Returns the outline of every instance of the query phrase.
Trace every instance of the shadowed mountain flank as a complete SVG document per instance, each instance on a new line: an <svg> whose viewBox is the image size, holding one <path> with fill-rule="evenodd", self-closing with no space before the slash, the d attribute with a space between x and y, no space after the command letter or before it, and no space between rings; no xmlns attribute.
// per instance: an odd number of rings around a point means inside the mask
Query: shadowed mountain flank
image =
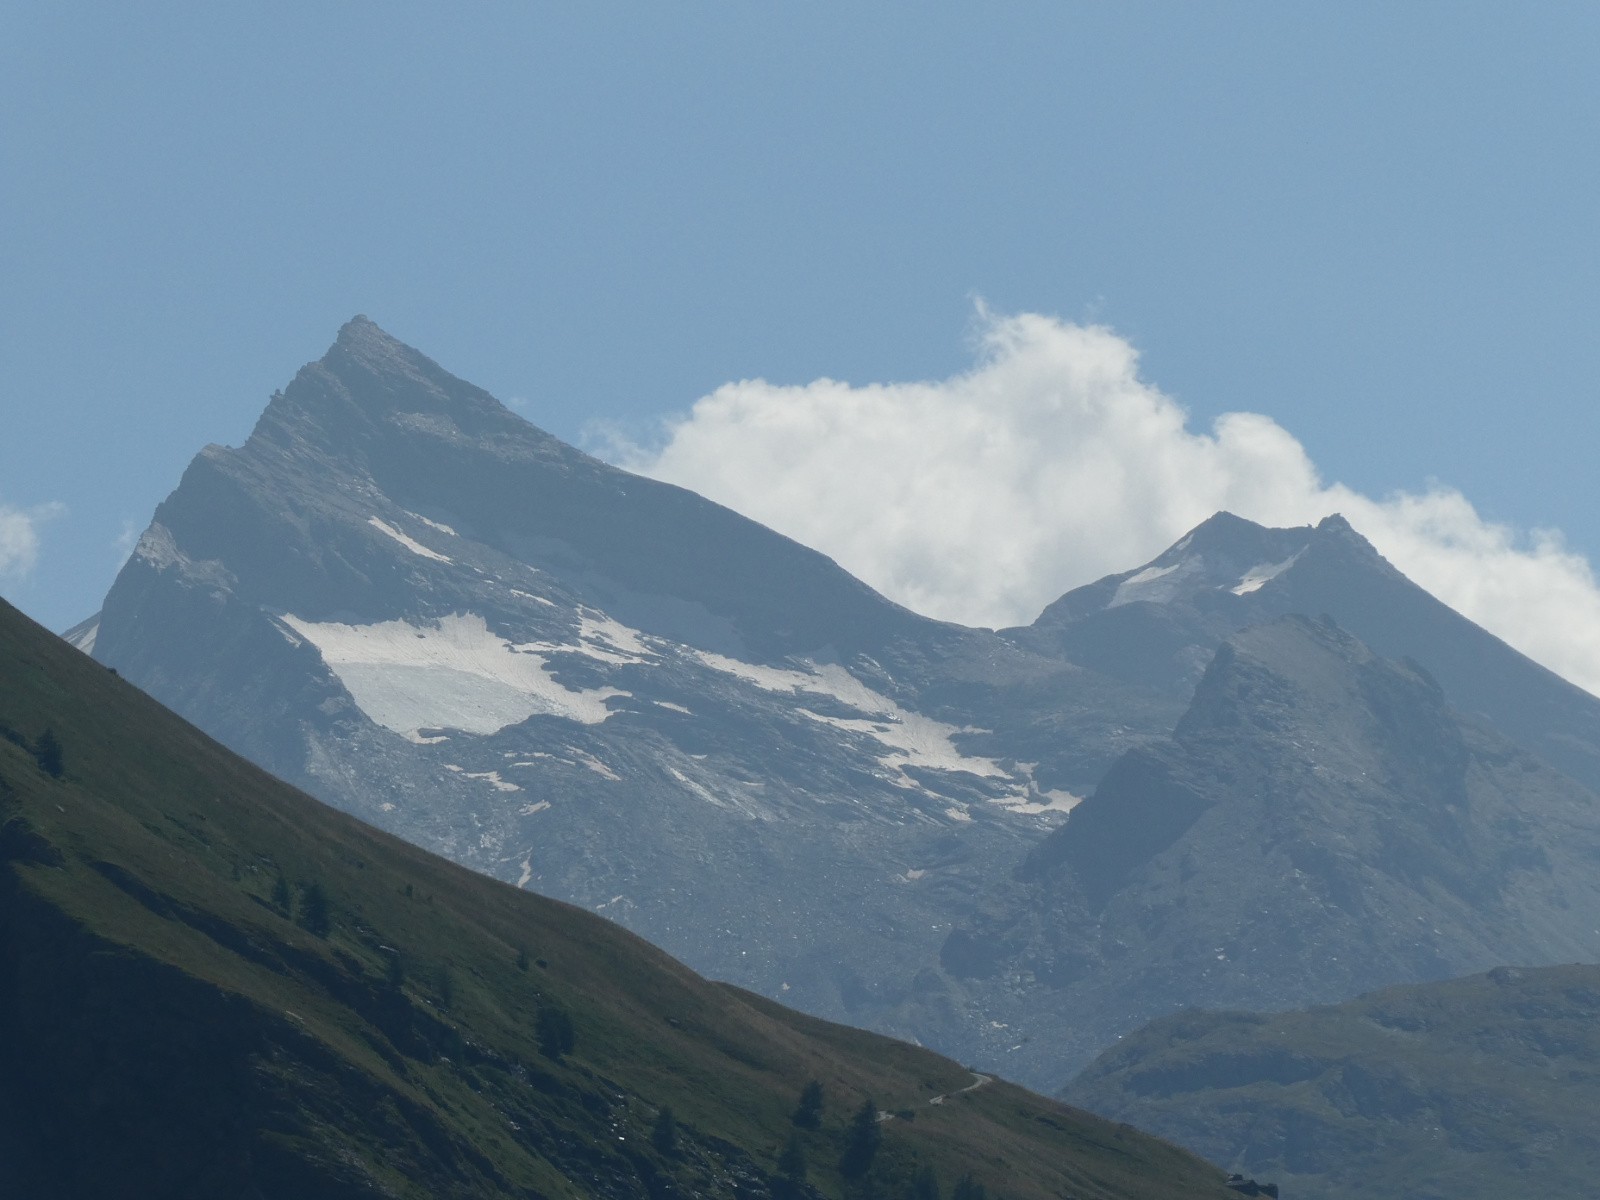
<svg viewBox="0 0 1600 1200"><path fill-rule="evenodd" d="M1053 1046L1062 1075L1143 1020L1189 1006L1276 1008L1341 999L1394 981L1439 979L1509 961L1551 963L1594 958L1600 946L1591 916L1600 900L1600 799L1485 726L1449 709L1439 685L1418 665L1383 659L1329 621L1290 616L1244 630L1224 641L1170 739L1128 752L1082 805L1026 858L1011 898L953 935L945 953L951 966L989 977L997 993L1021 971L1052 982L1063 1023L1077 1013L1077 1035ZM963 958L977 946L987 955L980 963Z"/></svg>
<svg viewBox="0 0 1600 1200"><path fill-rule="evenodd" d="M244 762L105 669L0 603L0 1159L9 1193L87 1200L144 1198L613 1198L712 1197L746 1200L902 1191L926 1171L952 1182L970 1173L993 1192L1018 1197L1179 1198L1226 1196L1216 1169L1157 1141L1000 1083L970 1091L971 1072L926 1050L805 1017L733 987L708 982L615 924L457 867L322 805ZM853 1117L870 1099L890 1113L868 1153L852 1152ZM821 1096L803 1129L792 1116L812 1080Z"/></svg>

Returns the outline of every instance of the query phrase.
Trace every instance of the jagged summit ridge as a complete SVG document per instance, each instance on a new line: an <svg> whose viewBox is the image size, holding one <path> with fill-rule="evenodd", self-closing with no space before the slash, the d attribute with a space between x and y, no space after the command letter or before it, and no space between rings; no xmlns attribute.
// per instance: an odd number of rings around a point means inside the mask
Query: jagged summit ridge
<svg viewBox="0 0 1600 1200"><path fill-rule="evenodd" d="M370 444L398 433L428 431L439 438L476 440L497 438L547 451L560 443L503 406L491 394L452 375L425 355L397 339L364 316L357 316L341 327L333 344L321 358L302 367L288 387L273 396L250 439L327 455L358 457Z"/></svg>
<svg viewBox="0 0 1600 1200"><path fill-rule="evenodd" d="M1164 604L1212 592L1244 597L1272 583L1292 568L1306 552L1327 554L1337 545L1355 556L1382 563L1375 549L1339 513L1329 515L1315 525L1281 528L1265 526L1223 510L1209 517L1144 566L1111 575L1067 593L1045 608L1032 627L1041 631L1058 628L1102 610L1133 603ZM1226 599L1219 595L1213 603L1226 604Z"/></svg>
<svg viewBox="0 0 1600 1200"><path fill-rule="evenodd" d="M1537 664L1410 581L1341 515L1330 515L1314 526L1272 529L1224 512L1205 521L1148 564L1070 591L1047 608L1032 626L1005 632L1020 645L1057 654L1135 685L1162 688L1187 699L1225 637L1248 626L1288 614L1328 615L1384 657L1415 659L1438 681L1453 705L1483 718L1590 787L1600 788L1600 701Z"/></svg>

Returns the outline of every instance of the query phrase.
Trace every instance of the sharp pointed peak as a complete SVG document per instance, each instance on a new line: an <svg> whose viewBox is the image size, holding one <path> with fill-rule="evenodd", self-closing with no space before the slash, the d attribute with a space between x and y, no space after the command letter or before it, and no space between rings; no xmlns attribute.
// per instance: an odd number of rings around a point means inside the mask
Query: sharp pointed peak
<svg viewBox="0 0 1600 1200"><path fill-rule="evenodd" d="M357 314L339 328L335 340L323 358L324 363L342 357L368 362L406 357L429 361L415 349L386 331L364 314Z"/></svg>
<svg viewBox="0 0 1600 1200"><path fill-rule="evenodd" d="M1223 510L1207 518L1188 532L1148 565L1165 565L1196 555L1220 555L1230 560L1234 557L1280 553L1287 543L1304 544L1313 532L1310 526L1283 528L1266 526Z"/></svg>
<svg viewBox="0 0 1600 1200"><path fill-rule="evenodd" d="M1179 558L1198 553L1231 551L1244 553L1271 548L1336 540L1377 553L1371 544L1342 513L1334 512L1311 524L1295 526L1276 526L1259 523L1221 509L1198 524L1154 560L1154 564L1164 565Z"/></svg>
<svg viewBox="0 0 1600 1200"><path fill-rule="evenodd" d="M320 358L303 366L289 385L273 397L251 437L303 438L329 445L345 443L354 431L374 421L401 424L443 420L475 438L492 431L537 437L548 437L503 407L491 394L451 374L429 357L386 331L364 314L357 314L341 325L332 344Z"/></svg>
<svg viewBox="0 0 1600 1200"><path fill-rule="evenodd" d="M1328 547L1342 547L1348 552L1352 552L1363 558L1387 562L1370 540L1352 525L1342 514L1334 513L1322 519L1313 530L1313 541Z"/></svg>

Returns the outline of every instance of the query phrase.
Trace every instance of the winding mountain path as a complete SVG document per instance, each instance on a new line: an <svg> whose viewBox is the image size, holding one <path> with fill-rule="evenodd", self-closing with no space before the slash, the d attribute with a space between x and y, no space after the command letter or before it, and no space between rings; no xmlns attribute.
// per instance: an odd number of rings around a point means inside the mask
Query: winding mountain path
<svg viewBox="0 0 1600 1200"><path fill-rule="evenodd" d="M967 1086L954 1092L938 1095L931 1098L927 1103L931 1105L940 1105L953 1096L971 1092L990 1084L994 1083L994 1077L973 1071L974 1082Z"/></svg>
<svg viewBox="0 0 1600 1200"><path fill-rule="evenodd" d="M930 1105L942 1105L952 1097L971 1092L990 1084L994 1083L994 1077L972 1071L974 1082L965 1087L952 1092L938 1095L930 1098L926 1103ZM881 1123L895 1119L896 1113L880 1110L877 1114L877 1121Z"/></svg>

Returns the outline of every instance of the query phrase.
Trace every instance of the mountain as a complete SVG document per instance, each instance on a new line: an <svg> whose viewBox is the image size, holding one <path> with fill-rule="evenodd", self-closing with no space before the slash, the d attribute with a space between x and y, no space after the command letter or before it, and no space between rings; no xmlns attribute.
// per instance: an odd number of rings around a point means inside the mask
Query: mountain
<svg viewBox="0 0 1600 1200"><path fill-rule="evenodd" d="M95 618L72 632L74 642L231 748L331 804L485 874L604 913L700 970L811 1013L915 1040L1037 1086L1056 1087L1119 1034L1183 1005L1293 1006L1486 967L1530 953L1541 962L1593 954L1572 913L1591 894L1587 784L1600 787L1600 702L1545 671L1410 583L1340 519L1278 531L1218 513L1147 566L1068 592L1030 627L991 632L931 621L889 602L818 554L689 492L625 473L559 442L360 317L270 403L244 446L205 448L158 511ZM1328 791L1323 721L1340 730L1344 792ZM1413 869L1393 857L1395 832L1421 847ZM1228 949L1237 929L1264 942L1254 958ZM1366 903L1366 888L1411 911L1395 916Z"/></svg>
<svg viewBox="0 0 1600 1200"><path fill-rule="evenodd" d="M1454 707L1481 718L1592 789L1600 789L1600 700L1532 661L1411 582L1336 514L1312 528L1268 529L1224 512L1207 520L1150 563L1069 592L1047 608L1030 628L1010 631L1017 641L1127 681L1189 695L1222 638L1247 626L1287 614L1328 615L1383 657L1415 659L1439 682Z"/></svg>
<svg viewBox="0 0 1600 1200"><path fill-rule="evenodd" d="M1113 766L1094 793L1028 855L1008 895L992 897L986 914L954 930L944 952L948 968L970 976L993 1020L1026 1011L1031 1028L1049 1027L1039 1008L1052 1004L1061 1034L1026 1053L1064 1078L1103 1047L1152 1018L1189 1006L1279 1008L1339 1000L1387 984L1441 979L1507 962L1558 963L1600 958L1600 798L1488 727L1451 709L1438 683L1417 664L1383 659L1329 620L1288 615L1235 633L1216 652L1172 737L1131 751ZM1019 979L1049 982L1048 1002Z"/></svg>
<svg viewBox="0 0 1600 1200"><path fill-rule="evenodd" d="M1308 1200L1478 1200L1520 1195L1579 1200L1594 1196L1600 1158L1592 1117L1600 1106L1600 966L1571 965L1528 969L1500 968L1468 978L1388 989L1340 1005L1272 1015L1194 1012L1165 1018L1132 1034L1092 1063L1065 1093L1074 1101L1156 1130L1220 1163L1280 1181L1284 1195Z"/></svg>
<svg viewBox="0 0 1600 1200"><path fill-rule="evenodd" d="M74 633L78 644L227 745L332 804L483 872L606 913L704 971L817 1013L960 1048L960 1030L983 1026L936 968L950 917L1028 850L1127 747L1169 729L1182 703L982 632L927 620L885 600L820 555L691 493L620 471L563 445L359 317L270 404L242 448L207 447L158 511L95 619ZM915 1005L917 988L944 996L937 1010Z"/></svg>
<svg viewBox="0 0 1600 1200"><path fill-rule="evenodd" d="M1220 1172L1155 1140L969 1072L924 1050L801 1016L736 988L709 983L613 923L456 867L322 805L245 763L109 672L0 603L0 1176L7 1194L76 1197L502 1197L839 1196L853 1114L871 1098L887 1113L867 1181L896 1190L927 1168L950 1183L967 1174L1005 1196L1223 1197ZM824 1084L819 1127L799 1130L789 1118L810 1079ZM786 1182L779 1162L792 1136L801 1148L810 1182Z"/></svg>

